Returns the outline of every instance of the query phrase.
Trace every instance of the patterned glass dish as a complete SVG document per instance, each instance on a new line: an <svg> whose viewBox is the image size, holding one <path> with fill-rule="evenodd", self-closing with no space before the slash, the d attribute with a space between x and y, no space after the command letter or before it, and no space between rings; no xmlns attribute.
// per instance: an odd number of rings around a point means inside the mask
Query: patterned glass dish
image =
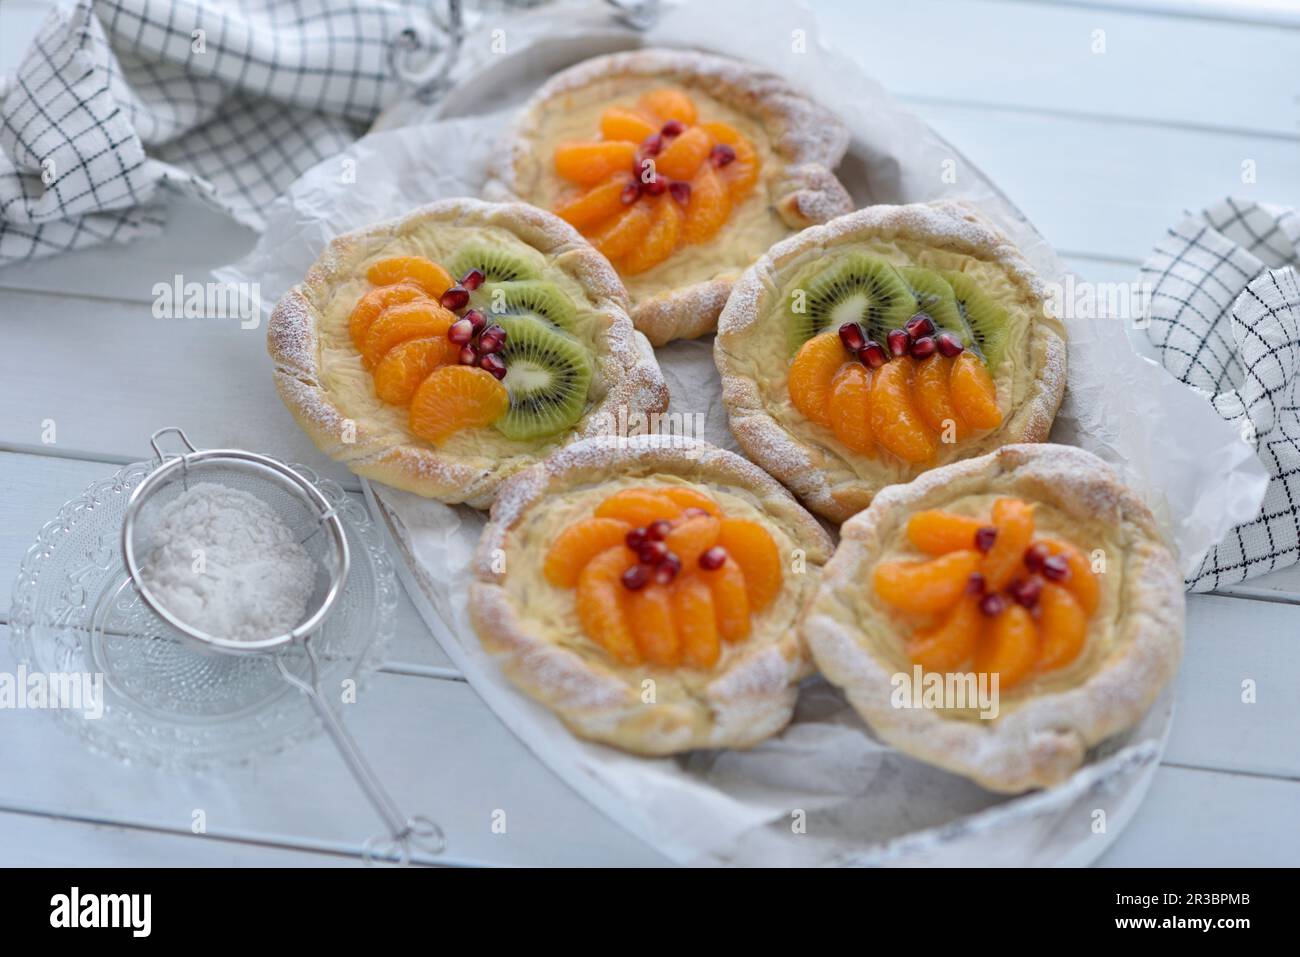
<svg viewBox="0 0 1300 957"><path fill-rule="evenodd" d="M96 706L50 708L53 714L95 750L127 762L178 770L195 770L243 763L274 754L315 734L322 727L308 699L284 680L271 656L236 656L207 653L179 641L139 597L123 565L120 544L122 518L131 493L159 463L149 462L127 465L114 476L91 485L44 526L22 562L14 589L10 623L14 655L29 675L102 675L102 715ZM320 660L322 686L342 694L349 679L359 687L379 663L394 630L398 593L392 564L365 506L306 466L291 465L338 509L353 560L340 598L314 640ZM306 658L300 647L284 652L293 673L306 674Z"/></svg>

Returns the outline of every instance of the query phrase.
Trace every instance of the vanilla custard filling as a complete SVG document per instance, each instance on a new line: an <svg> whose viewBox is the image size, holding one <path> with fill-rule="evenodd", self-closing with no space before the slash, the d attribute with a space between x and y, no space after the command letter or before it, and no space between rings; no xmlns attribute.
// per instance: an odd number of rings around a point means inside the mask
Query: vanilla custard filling
<svg viewBox="0 0 1300 957"><path fill-rule="evenodd" d="M793 571L798 555L796 542L755 505L749 493L741 489L694 483L672 474L622 477L552 495L528 510L506 539L504 588L524 631L581 655L585 660L612 673L655 678L661 699L666 693L677 696L699 694L735 660L788 634L798 624L799 612L816 579L810 570ZM632 669L617 663L583 631L576 612L576 589L552 586L542 574L545 556L560 531L590 516L602 501L625 488L688 486L711 497L726 516L759 522L773 537L782 558L783 580L781 591L767 608L751 617L751 635L738 643L722 642L721 658L712 669L702 670L685 666L670 668L644 663Z"/></svg>
<svg viewBox="0 0 1300 957"><path fill-rule="evenodd" d="M837 440L830 429L806 419L793 404L788 389L788 371L793 358L789 346L787 304L792 290L810 282L839 256L859 250L900 266L915 265L935 270L964 272L975 279L985 296L1011 313L1010 331L999 367L991 371L1005 425L1012 411L1025 400L1035 380L1030 340L1036 306L1025 290L1016 285L1001 266L985 260L907 240L875 237L832 247L810 249L791 262L782 265L775 289L770 288L754 325L747 331L744 351L731 353L740 373L755 382L767 413L803 445L820 449L843 462L857 477L875 479L885 472L887 481L907 481L917 469L881 450L873 457L852 451ZM925 467L933 467L961 458L971 442L940 443L936 459Z"/></svg>
<svg viewBox="0 0 1300 957"><path fill-rule="evenodd" d="M783 165L772 150L770 140L761 124L692 86L686 91L697 106L699 122L723 122L735 128L753 144L760 164L760 178L753 191L732 211L726 223L708 243L682 246L665 261L640 274L622 277L633 304L664 292L716 278L735 278L775 243L793 232L776 213L774 185ZM577 187L554 174L553 157L557 145L566 140L593 140L599 138L600 116L606 108L616 105L633 106L643 93L672 83L666 78L642 77L618 77L603 79L551 101L532 149L533 161L528 171L519 170L521 195L534 204L552 211L559 198Z"/></svg>
<svg viewBox="0 0 1300 957"><path fill-rule="evenodd" d="M373 287L366 278L367 269L377 261L394 256L421 256L446 265L466 243L479 242L509 251L535 263L541 278L562 288L578 310L573 334L589 348L595 369L588 398L589 410L603 397L605 377L600 366L610 361L603 339L607 318L596 309L579 282L508 230L498 227L424 223L400 229L395 236L378 237L357 261L349 276L334 284L327 302L316 303L323 317L319 325L320 379L344 417L365 423L391 445L413 444L434 447L409 433L407 407L385 403L376 396L371 371L365 368L348 332L348 319L358 300ZM459 431L437 446L439 454L490 470L515 458L535 459L542 450L557 446L573 431L582 429L586 416L570 430L546 438L527 441L510 440L490 426Z"/></svg>
<svg viewBox="0 0 1300 957"><path fill-rule="evenodd" d="M1004 713L1035 696L1075 688L1102 669L1120 649L1117 639L1124 579L1124 558L1118 530L1099 521L1084 522L1040 501L1034 504L1034 538L1056 538L1076 546L1091 562L1098 549L1105 562L1104 570L1094 571L1101 591L1098 606L1089 619L1084 646L1077 658L1065 667L1031 675L1010 690L1000 692L1000 709ZM918 628L916 619L898 612L878 597L872 584L875 567L883 562L924 560L933 557L918 552L908 538L906 517L886 537L881 556L861 568L858 578L860 587L838 594L837 617L858 627L872 656L892 670L911 675L914 665L906 651L906 639ZM939 506L942 511L988 521L995 499L1005 496L993 493L967 495ZM978 709L950 710L944 713L953 717L978 720Z"/></svg>

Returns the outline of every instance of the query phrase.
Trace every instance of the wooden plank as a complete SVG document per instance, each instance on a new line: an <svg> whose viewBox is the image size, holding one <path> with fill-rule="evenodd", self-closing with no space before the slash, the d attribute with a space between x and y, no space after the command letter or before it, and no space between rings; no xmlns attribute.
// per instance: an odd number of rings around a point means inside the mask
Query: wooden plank
<svg viewBox="0 0 1300 957"><path fill-rule="evenodd" d="M1097 861L1100 867L1294 867L1300 859L1300 782L1163 766L1158 769L1143 806L1108 851Z"/></svg>
<svg viewBox="0 0 1300 957"><path fill-rule="evenodd" d="M42 526L52 520L65 502L78 495L91 483L111 476L118 467L112 464L54 457L0 452L0 487L7 491L0 499L0 589L0 622L7 621L9 611L8 596L21 561ZM389 647L385 667L400 671L458 676L449 659L432 637L402 588L396 618L395 635ZM364 505L361 493L353 493L357 501Z"/></svg>
<svg viewBox="0 0 1300 957"><path fill-rule="evenodd" d="M1300 136L1293 65L1300 57L1300 32L1258 24L1173 17L1152 12L992 0L953 3L948 0L910 0L906 3L872 4L820 3L813 6L823 34L851 55L887 88L908 100L1001 106L1044 113L1067 113L1197 127L1218 127L1292 137Z"/></svg>
<svg viewBox="0 0 1300 957"><path fill-rule="evenodd" d="M380 673L343 718L400 807L408 814L428 814L444 828L450 842L444 863L588 865L657 864L663 860L561 783L494 717L465 683ZM89 752L49 714L25 709L1 713L0 764L23 772L0 776L0 809L189 833L195 810L203 810L209 836L335 853L358 854L366 838L379 831L379 822L331 744L323 736L251 766L201 774L176 774L125 765ZM14 672L15 664L4 634L0 633L0 671ZM506 833L493 833L496 811L505 811Z"/></svg>

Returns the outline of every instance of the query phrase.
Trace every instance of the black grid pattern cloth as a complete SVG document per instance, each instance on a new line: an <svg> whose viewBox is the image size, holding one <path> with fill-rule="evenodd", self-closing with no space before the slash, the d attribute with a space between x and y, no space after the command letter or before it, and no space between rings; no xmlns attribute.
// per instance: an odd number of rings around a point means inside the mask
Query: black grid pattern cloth
<svg viewBox="0 0 1300 957"><path fill-rule="evenodd" d="M1164 365L1179 380L1207 397L1222 417L1238 426L1245 441L1251 442L1272 477L1259 516L1235 528L1207 556L1187 584L1191 591L1208 591L1293 564L1300 558L1300 278L1300 215L1294 210L1229 197L1171 228L1142 268L1141 279L1149 291L1149 335Z"/></svg>
<svg viewBox="0 0 1300 957"><path fill-rule="evenodd" d="M400 91L400 82L391 68L393 43L430 34L430 4L415 0L78 0L61 4L44 25L0 97L0 264L110 241L124 241L157 231L163 225L158 193L164 184L190 190L252 228L262 228L262 210L306 169L350 144Z"/></svg>

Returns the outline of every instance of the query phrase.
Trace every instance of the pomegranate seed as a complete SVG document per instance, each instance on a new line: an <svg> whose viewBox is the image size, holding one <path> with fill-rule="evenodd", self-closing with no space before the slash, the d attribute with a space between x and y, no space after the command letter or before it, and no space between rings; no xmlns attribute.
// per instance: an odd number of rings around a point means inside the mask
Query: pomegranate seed
<svg viewBox="0 0 1300 957"><path fill-rule="evenodd" d="M1070 570L1067 560L1061 555L1052 555L1042 560L1041 572L1048 579L1055 582L1065 581L1069 576Z"/></svg>
<svg viewBox="0 0 1300 957"><path fill-rule="evenodd" d="M1036 571L1040 570L1043 562L1046 558L1050 557L1051 553L1047 545L1041 542L1032 545L1026 549L1023 558L1024 563L1027 568L1032 571Z"/></svg>
<svg viewBox="0 0 1300 957"><path fill-rule="evenodd" d="M860 325L855 322L846 322L839 327L838 334L844 346L850 351L855 353L864 348L866 344L866 338Z"/></svg>
<svg viewBox="0 0 1300 957"><path fill-rule="evenodd" d="M721 168L733 162L736 158L736 153L733 147L722 143L713 145L709 155L709 159L712 165L716 168Z"/></svg>
<svg viewBox="0 0 1300 957"><path fill-rule="evenodd" d="M479 356L477 351L473 345L464 345L461 349L458 356L459 363L463 365L477 366L479 362Z"/></svg>
<svg viewBox="0 0 1300 957"><path fill-rule="evenodd" d="M1042 581L1036 577L1031 577L1026 579L1014 581L1008 590L1012 597L1017 603L1026 608L1032 608L1038 603L1042 589Z"/></svg>
<svg viewBox="0 0 1300 957"><path fill-rule="evenodd" d="M683 512L683 516L687 518L695 517L708 516L709 512L703 508L695 507L686 507Z"/></svg>
<svg viewBox="0 0 1300 957"><path fill-rule="evenodd" d="M691 194L691 187L689 183L677 181L669 183L669 191L673 199L683 205L688 204Z"/></svg>
<svg viewBox="0 0 1300 957"><path fill-rule="evenodd" d="M888 356L882 346L874 340L868 340L858 352L858 357L864 364L873 369L881 368L888 360Z"/></svg>
<svg viewBox="0 0 1300 957"><path fill-rule="evenodd" d="M937 331L932 319L927 313L917 312L904 324L904 330L914 339L932 335Z"/></svg>
<svg viewBox="0 0 1300 957"><path fill-rule="evenodd" d="M640 547L647 541L647 530L643 527L639 527L631 530L625 535L625 541L628 547L635 551L639 551Z"/></svg>
<svg viewBox="0 0 1300 957"><path fill-rule="evenodd" d="M679 135L685 131L685 126L681 121L675 120L671 120L663 125L660 132L663 137L674 137Z"/></svg>
<svg viewBox="0 0 1300 957"><path fill-rule="evenodd" d="M464 287L460 285L454 285L444 292L440 299L440 304L445 308L454 312L464 307L467 303L469 299L469 291Z"/></svg>
<svg viewBox="0 0 1300 957"><path fill-rule="evenodd" d="M653 521L647 528L647 540L661 541L665 539L672 529L672 523L664 519Z"/></svg>
<svg viewBox="0 0 1300 957"><path fill-rule="evenodd" d="M965 589L966 593L970 595L983 595L986 587L984 575L978 572L974 572L968 577Z"/></svg>
<svg viewBox="0 0 1300 957"><path fill-rule="evenodd" d="M911 341L906 331L899 329L889 330L887 337L887 342L891 355L895 357L901 357L907 354Z"/></svg>
<svg viewBox="0 0 1300 957"><path fill-rule="evenodd" d="M655 196L662 195L667 189L667 182L662 178L657 176L649 181L642 184L643 191L648 195Z"/></svg>
<svg viewBox="0 0 1300 957"><path fill-rule="evenodd" d="M494 325L484 330L480 337L479 348L482 353L489 354L500 352L504 346L507 336L506 330L498 325Z"/></svg>
<svg viewBox="0 0 1300 957"><path fill-rule="evenodd" d="M486 324L486 317L479 309L470 309L464 314L462 318L470 322L475 334L481 332Z"/></svg>
<svg viewBox="0 0 1300 957"><path fill-rule="evenodd" d="M631 183L623 188L620 195L621 202L625 205L629 205L637 200L642 192L639 183Z"/></svg>
<svg viewBox="0 0 1300 957"><path fill-rule="evenodd" d="M641 562L652 565L657 565L665 559L669 553L667 545L663 541L655 540L648 540L638 549L638 556Z"/></svg>
<svg viewBox="0 0 1300 957"><path fill-rule="evenodd" d="M466 272L460 281L460 285L466 289L472 291L477 289L485 280L485 273L481 270L477 268L473 268Z"/></svg>
<svg viewBox="0 0 1300 957"><path fill-rule="evenodd" d="M977 550L983 553L987 553L993 546L997 537L998 531L995 526L983 526L976 531L974 535L974 545Z"/></svg>
<svg viewBox="0 0 1300 957"><path fill-rule="evenodd" d="M995 593L986 594L981 600L979 606L982 613L987 616L992 617L997 615L1003 611L1005 607L1005 600L1001 594Z"/></svg>
<svg viewBox="0 0 1300 957"><path fill-rule="evenodd" d="M480 367L489 372L499 380L503 379L507 373L507 368L506 364L499 354L490 353L482 356L479 363Z"/></svg>
<svg viewBox="0 0 1300 957"><path fill-rule="evenodd" d="M725 549L720 546L714 546L704 552L700 555L699 562L700 567L706 570L715 570L719 568L726 562L728 555Z"/></svg>
<svg viewBox="0 0 1300 957"><path fill-rule="evenodd" d="M657 583L665 585L671 582L681 570L682 564L678 556L670 552L664 560L655 569L654 578Z"/></svg>
<svg viewBox="0 0 1300 957"><path fill-rule="evenodd" d="M929 336L924 336L913 341L911 348L911 355L918 360L928 358L936 352L937 346L935 339Z"/></svg>
<svg viewBox="0 0 1300 957"><path fill-rule="evenodd" d="M630 590L640 590L648 584L652 576L653 570L648 565L638 564L627 569L621 576L621 581L624 587Z"/></svg>
<svg viewBox="0 0 1300 957"><path fill-rule="evenodd" d="M472 322L462 317L452 324L448 330L447 335L448 339L453 343L459 345L466 345L472 340L474 333L474 328Z"/></svg>
<svg viewBox="0 0 1300 957"><path fill-rule="evenodd" d="M639 150L646 156L655 156L659 154L663 147L663 139L661 134L653 134L644 139Z"/></svg>
<svg viewBox="0 0 1300 957"><path fill-rule="evenodd" d="M964 351L964 346L959 338L951 332L944 332L938 336L936 341L938 350L944 357L952 358Z"/></svg>

